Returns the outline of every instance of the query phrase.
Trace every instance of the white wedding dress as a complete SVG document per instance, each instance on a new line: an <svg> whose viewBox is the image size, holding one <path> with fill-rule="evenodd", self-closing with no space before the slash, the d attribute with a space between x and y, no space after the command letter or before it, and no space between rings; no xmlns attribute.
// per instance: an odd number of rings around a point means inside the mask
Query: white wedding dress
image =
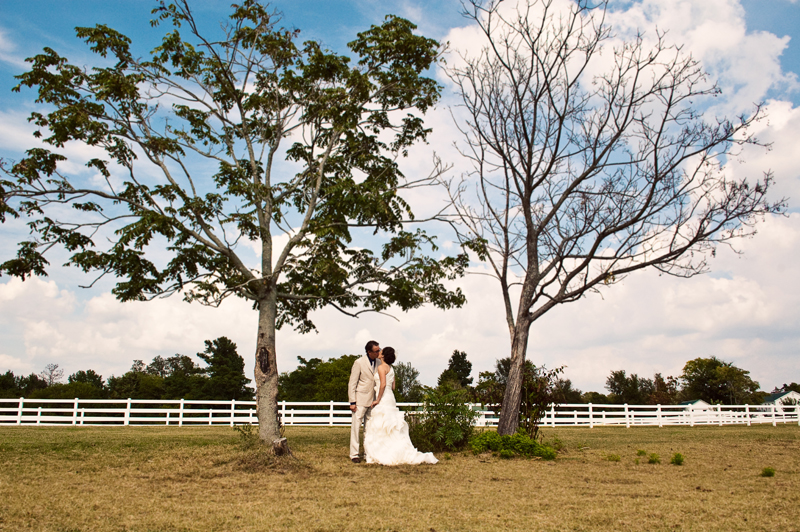
<svg viewBox="0 0 800 532"><path fill-rule="evenodd" d="M409 436L409 428L402 412L398 409L392 388L394 380L394 371L392 367L386 375L386 387L382 398L379 404L373 407L365 428L364 446L367 463L376 463L384 465L418 464L425 463L434 464L438 462L432 453L421 453L413 445ZM375 375L375 395L377 399L380 388L380 376L376 370Z"/></svg>

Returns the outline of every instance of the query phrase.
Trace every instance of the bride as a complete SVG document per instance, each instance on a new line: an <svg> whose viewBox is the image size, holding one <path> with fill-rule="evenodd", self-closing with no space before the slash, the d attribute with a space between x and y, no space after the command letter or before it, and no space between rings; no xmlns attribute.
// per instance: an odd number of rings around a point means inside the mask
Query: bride
<svg viewBox="0 0 800 532"><path fill-rule="evenodd" d="M395 387L395 375L392 366L396 359L395 350L390 347L385 347L379 357L383 363L377 369L375 373L375 384L376 396L369 419L366 425L364 440L364 446L367 463L376 463L384 465L416 464L427 463L434 464L438 462L432 453L420 453L413 445L410 439L408 425L404 418L404 414L398 409L393 391Z"/></svg>

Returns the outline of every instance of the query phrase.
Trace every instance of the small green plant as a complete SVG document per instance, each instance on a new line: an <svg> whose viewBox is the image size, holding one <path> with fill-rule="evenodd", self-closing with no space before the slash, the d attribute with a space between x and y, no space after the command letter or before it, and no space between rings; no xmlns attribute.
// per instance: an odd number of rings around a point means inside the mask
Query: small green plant
<svg viewBox="0 0 800 532"><path fill-rule="evenodd" d="M565 447L565 445L561 439L557 436L553 435L550 442L545 443L543 438L542 443L551 447L557 451L562 451Z"/></svg>
<svg viewBox="0 0 800 532"><path fill-rule="evenodd" d="M249 424L235 425L232 429L237 432L240 438L240 443L243 450L249 450L255 448L260 442L257 429L254 425L247 423Z"/></svg>
<svg viewBox="0 0 800 532"><path fill-rule="evenodd" d="M646 456L647 454L648 453L644 450L640 449L638 450L637 451L637 456Z"/></svg>
<svg viewBox="0 0 800 532"><path fill-rule="evenodd" d="M640 462L638 458L635 459L635 464L638 465L639 465Z"/></svg>
<svg viewBox="0 0 800 532"><path fill-rule="evenodd" d="M651 453L648 457L648 463L653 464L658 464L660 463L660 459L659 455L655 453Z"/></svg>
<svg viewBox="0 0 800 532"><path fill-rule="evenodd" d="M511 435L502 436L494 431L485 431L474 436L470 441L470 446L474 454L478 454L490 451L494 453L500 453L501 458L505 458L502 453L505 451L511 452L510 456L517 455L528 457L539 457L549 461L556 458L556 449L545 443L540 443L525 433L521 432Z"/></svg>
<svg viewBox="0 0 800 532"><path fill-rule="evenodd" d="M619 462L622 460L621 459L620 455L614 454L608 454L606 457L607 460L611 462Z"/></svg>
<svg viewBox="0 0 800 532"><path fill-rule="evenodd" d="M684 459L683 455L680 453L675 453L672 457L670 461L670 464L674 465L679 466L683 465Z"/></svg>
<svg viewBox="0 0 800 532"><path fill-rule="evenodd" d="M434 389L429 391L425 398L423 412L409 417L409 437L416 448L424 452L458 451L467 445L474 429L474 423L479 414L467 404L467 398L463 390L448 392Z"/></svg>
<svg viewBox="0 0 800 532"><path fill-rule="evenodd" d="M775 473L775 469L771 467L764 467L761 473L762 478L763 477L774 477Z"/></svg>
<svg viewBox="0 0 800 532"><path fill-rule="evenodd" d="M500 459L509 459L513 458L514 454L514 452L509 449L504 449L499 452Z"/></svg>
<svg viewBox="0 0 800 532"><path fill-rule="evenodd" d="M444 455L444 459L446 460L450 460L452 457L450 453L445 453Z"/></svg>

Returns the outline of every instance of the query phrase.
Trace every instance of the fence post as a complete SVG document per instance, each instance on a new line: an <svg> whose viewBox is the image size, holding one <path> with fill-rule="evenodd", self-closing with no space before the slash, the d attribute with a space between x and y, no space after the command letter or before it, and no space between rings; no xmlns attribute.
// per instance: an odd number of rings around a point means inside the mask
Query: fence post
<svg viewBox="0 0 800 532"><path fill-rule="evenodd" d="M213 413L213 405L209 404L208 405L208 425L210 426L212 425Z"/></svg>
<svg viewBox="0 0 800 532"><path fill-rule="evenodd" d="M774 403L771 405L772 415L772 425L775 426L777 425L776 421L776 417L777 413L776 405Z"/></svg>
<svg viewBox="0 0 800 532"><path fill-rule="evenodd" d="M40 423L41 414L42 408L43 407L39 406L37 412L37 419L36 424L39 425Z"/></svg>
<svg viewBox="0 0 800 532"><path fill-rule="evenodd" d="M721 405L717 405L718 425L718 426L722 426L723 425L722 412L722 405L720 404Z"/></svg>
<svg viewBox="0 0 800 532"><path fill-rule="evenodd" d="M551 427L555 427L555 421L554 404L551 404L551 413L550 411L551 417Z"/></svg>
<svg viewBox="0 0 800 532"><path fill-rule="evenodd" d="M330 400L329 420L329 426L333 426L334 410L334 402Z"/></svg>
<svg viewBox="0 0 800 532"><path fill-rule="evenodd" d="M284 400L285 401L281 401L281 419L283 424L286 425L286 401Z"/></svg>
<svg viewBox="0 0 800 532"><path fill-rule="evenodd" d="M661 404L657 404L657 414L658 424L659 428L663 428L662 415L662 411Z"/></svg>
<svg viewBox="0 0 800 532"><path fill-rule="evenodd" d="M630 423L629 414L628 405L626 402L624 405L625 420L626 424L626 428L630 428Z"/></svg>
<svg viewBox="0 0 800 532"><path fill-rule="evenodd" d="M745 407L745 413L747 426L751 426L751 421L749 409L749 404L746 404Z"/></svg>
<svg viewBox="0 0 800 532"><path fill-rule="evenodd" d="M24 399L23 397L20 397L18 407L17 420L16 424L19 425L21 424L23 411Z"/></svg>
<svg viewBox="0 0 800 532"><path fill-rule="evenodd" d="M168 426L169 426L170 418L170 414L169 409L166 413L166 418L165 425Z"/></svg>
<svg viewBox="0 0 800 532"><path fill-rule="evenodd" d="M795 407L797 419L798 421L798 426L800 426L800 403L796 403Z"/></svg>
<svg viewBox="0 0 800 532"><path fill-rule="evenodd" d="M131 410L131 398L128 398L127 400L125 413L124 414L124 425L127 426L129 425Z"/></svg>
<svg viewBox="0 0 800 532"><path fill-rule="evenodd" d="M589 423L591 429L594 425L593 420L593 407L592 403L588 403Z"/></svg>
<svg viewBox="0 0 800 532"><path fill-rule="evenodd" d="M181 426L183 425L184 402L186 400L182 397L180 401L179 412L179 418L178 425Z"/></svg>
<svg viewBox="0 0 800 532"><path fill-rule="evenodd" d="M78 409L79 399L75 397L73 405L73 417L72 424L73 426L77 425Z"/></svg>
<svg viewBox="0 0 800 532"><path fill-rule="evenodd" d="M234 426L235 410L235 399L231 399L231 412L230 417L231 415L230 426L232 427Z"/></svg>
<svg viewBox="0 0 800 532"><path fill-rule="evenodd" d="M693 427L694 427L694 405L691 405L690 403L689 408L690 426Z"/></svg>

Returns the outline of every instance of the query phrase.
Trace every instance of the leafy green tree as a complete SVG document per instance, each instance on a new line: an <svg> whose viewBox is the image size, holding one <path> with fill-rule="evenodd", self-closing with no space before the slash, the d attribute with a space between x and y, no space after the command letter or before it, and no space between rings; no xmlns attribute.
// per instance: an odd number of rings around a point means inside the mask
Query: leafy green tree
<svg viewBox="0 0 800 532"><path fill-rule="evenodd" d="M148 374L155 375L162 377L166 377L170 375L170 370L167 359L160 356L155 356L151 363L146 366L145 370Z"/></svg>
<svg viewBox="0 0 800 532"><path fill-rule="evenodd" d="M608 398L611 403L621 404L625 403L630 404L647 404L648 400L655 390L655 388L652 380L643 377L639 378L637 374L626 375L625 369L624 370L612 371L606 381L606 388L609 392Z"/></svg>
<svg viewBox="0 0 800 532"><path fill-rule="evenodd" d="M0 375L0 398L11 398L20 397L20 390L18 384L18 379L11 370L7 370L4 374Z"/></svg>
<svg viewBox="0 0 800 532"><path fill-rule="evenodd" d="M408 361L403 363L395 363L393 367L395 374L395 394L398 401L403 402L420 402L424 399L425 387L419 382L419 371Z"/></svg>
<svg viewBox="0 0 800 532"><path fill-rule="evenodd" d="M685 400L701 399L713 404L759 404L763 399L763 394L759 392L759 383L749 378L749 371L736 367L732 363L723 361L713 356L709 358L698 358L688 361L685 365L680 379L683 384L681 395Z"/></svg>
<svg viewBox="0 0 800 532"><path fill-rule="evenodd" d="M438 386L448 386L452 389L465 388L471 385L473 380L470 376L472 369L472 363L467 360L467 353L455 349L448 362L448 366L439 377L438 382Z"/></svg>
<svg viewBox="0 0 800 532"><path fill-rule="evenodd" d="M26 397L30 397L35 391L47 388L48 383L37 374L32 373L27 377L20 377L17 381L17 387L21 396Z"/></svg>
<svg viewBox="0 0 800 532"><path fill-rule="evenodd" d="M647 401L647 404L659 404L668 405L677 404L680 392L679 387L679 382L675 377L669 376L665 379L660 373L655 373L653 380L653 385L654 389Z"/></svg>
<svg viewBox="0 0 800 532"><path fill-rule="evenodd" d="M206 348L203 353L198 353L197 356L209 365L204 371L209 377L204 384L205 398L227 400L233 399L240 400L253 400L253 390L247 386L252 381L244 376L244 359L238 354L236 344L224 336L211 341L206 339L205 344Z"/></svg>
<svg viewBox="0 0 800 532"><path fill-rule="evenodd" d="M793 382L789 384L784 383L782 387L773 389L773 393L787 392L794 391L800 393L800 384Z"/></svg>
<svg viewBox="0 0 800 532"><path fill-rule="evenodd" d="M43 399L72 399L76 398L83 399L100 399L105 398L106 394L104 388L99 388L87 382L70 382L66 384L58 383L32 392L29 397Z"/></svg>
<svg viewBox="0 0 800 532"><path fill-rule="evenodd" d="M582 394L581 390L574 388L570 379L557 379L553 387L553 396L554 402L564 404L573 404L582 402Z"/></svg>
<svg viewBox="0 0 800 532"><path fill-rule="evenodd" d="M206 383L208 379L203 368L197 365L189 356L177 354L165 360L164 368L158 370L164 377L164 399L206 399ZM154 358L155 367L160 367L161 363Z"/></svg>
<svg viewBox="0 0 800 532"><path fill-rule="evenodd" d="M410 21L393 16L363 32L348 45L354 59L326 50L316 41L295 44L299 31L280 28L280 18L257 0L242 0L216 34L201 33L187 0L159 1L153 26L168 23L173 27L146 59L135 56L129 38L105 25L75 29L98 57L98 66L74 65L50 47L29 60L31 70L19 76L18 90L31 87L46 110L31 113L37 137L51 147L30 149L17 164L2 163L0 218L26 216L33 236L19 245L17 257L0 264L0 273L23 277L47 274L47 251L59 246L71 254L67 262L87 272L117 277L112 293L121 301L142 301L182 291L186 300L215 305L232 295L251 300L258 312L255 375L261 440L276 441L280 436L277 414L278 377L275 330L285 324L304 332L315 329L309 313L328 305L350 315L396 307L404 311L429 303L444 309L464 304L463 293L446 289L442 282L463 274L467 256L430 259L425 253L436 246L424 230L406 231L404 224L414 219L411 209L399 194L406 188L434 182L442 167L436 163L430 177L406 179L395 160L429 134L420 116L439 100L441 86L423 75L438 61L439 43L416 34ZM69 143L82 144L104 154L83 162L97 173L101 186L72 173L59 150ZM250 240L260 245L260 263L249 265L241 242ZM352 241L360 231L380 242L377 253ZM274 236L288 235L284 249L275 247ZM284 153L289 164L278 164Z"/></svg>
<svg viewBox="0 0 800 532"><path fill-rule="evenodd" d="M598 404L608 404L609 400L606 395L595 391L590 391L582 394L581 398L581 402L585 403Z"/></svg>
<svg viewBox="0 0 800 532"><path fill-rule="evenodd" d="M295 370L281 374L279 381L280 392L279 399L289 401L348 401L348 386L352 365L360 355L341 355L343 356L323 361L318 358L306 359L298 357L300 363Z"/></svg>
<svg viewBox="0 0 800 532"><path fill-rule="evenodd" d="M164 378L160 376L149 374L144 371L145 366L142 360L134 360L131 369L120 377L110 376L107 382L108 396L113 399L162 399L164 394Z"/></svg>
<svg viewBox="0 0 800 532"><path fill-rule="evenodd" d="M100 390L104 389L105 385L103 377L90 368L89 370L81 370L71 374L68 378L68 383L86 383Z"/></svg>

